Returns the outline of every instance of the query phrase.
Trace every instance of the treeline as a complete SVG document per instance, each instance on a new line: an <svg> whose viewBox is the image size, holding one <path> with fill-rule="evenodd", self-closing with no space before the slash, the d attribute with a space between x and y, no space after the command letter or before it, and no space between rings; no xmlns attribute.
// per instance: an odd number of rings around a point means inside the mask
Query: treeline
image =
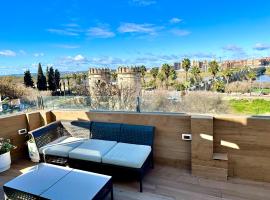
<svg viewBox="0 0 270 200"><path fill-rule="evenodd" d="M60 89L60 73L58 69L53 70L55 69L52 67L47 67L46 71L46 75L45 76L40 62L38 65L38 69L36 81L36 87L35 85L30 70L26 70L24 73L24 85L27 87L36 88L41 91L49 90L54 92Z"/></svg>

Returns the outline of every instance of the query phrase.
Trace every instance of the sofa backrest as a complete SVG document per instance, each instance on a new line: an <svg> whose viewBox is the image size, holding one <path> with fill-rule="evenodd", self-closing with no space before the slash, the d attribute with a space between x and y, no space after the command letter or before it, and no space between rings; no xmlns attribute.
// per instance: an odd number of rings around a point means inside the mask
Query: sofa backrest
<svg viewBox="0 0 270 200"><path fill-rule="evenodd" d="M128 143L135 144L147 145L153 147L154 137L154 128L153 126L137 125L121 124L121 128L118 142Z"/></svg>
<svg viewBox="0 0 270 200"><path fill-rule="evenodd" d="M121 125L120 123L116 123L100 122L91 121L90 130L91 138L95 139L108 140L113 141L117 141L118 143L120 133L120 129Z"/></svg>
<svg viewBox="0 0 270 200"><path fill-rule="evenodd" d="M136 144L147 145L153 147L154 138L154 134L155 130L153 126L137 125L124 124L120 123L98 122L92 121L90 126L90 130L91 138L96 139L108 140L126 143Z"/></svg>

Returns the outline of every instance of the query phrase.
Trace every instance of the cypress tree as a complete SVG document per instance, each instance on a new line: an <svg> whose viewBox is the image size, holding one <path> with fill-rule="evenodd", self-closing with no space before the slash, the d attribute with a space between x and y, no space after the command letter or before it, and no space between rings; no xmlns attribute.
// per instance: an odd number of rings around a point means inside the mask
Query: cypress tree
<svg viewBox="0 0 270 200"><path fill-rule="evenodd" d="M26 70L24 73L24 85L27 87L34 87L34 82L33 82L31 74L29 70Z"/></svg>
<svg viewBox="0 0 270 200"><path fill-rule="evenodd" d="M59 89L60 87L60 81L61 77L60 76L60 72L57 70L59 69L55 69L54 77L55 79L55 85L56 89Z"/></svg>
<svg viewBox="0 0 270 200"><path fill-rule="evenodd" d="M44 76L41 64L40 62L38 65L37 81L37 86L38 90L47 90L47 84L46 77Z"/></svg>
<svg viewBox="0 0 270 200"><path fill-rule="evenodd" d="M53 67L51 67L49 68L48 77L48 89L52 91L55 91L56 89L55 80L55 76Z"/></svg>

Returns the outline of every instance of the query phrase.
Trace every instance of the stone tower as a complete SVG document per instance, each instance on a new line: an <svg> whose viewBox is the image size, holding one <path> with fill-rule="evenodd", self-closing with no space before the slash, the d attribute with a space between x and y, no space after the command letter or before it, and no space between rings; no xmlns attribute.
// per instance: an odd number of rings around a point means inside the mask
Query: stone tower
<svg viewBox="0 0 270 200"><path fill-rule="evenodd" d="M119 67L117 71L117 84L119 88L120 89L128 88L130 89L134 89L136 92L138 96L141 89L141 76L139 68L135 67Z"/></svg>
<svg viewBox="0 0 270 200"><path fill-rule="evenodd" d="M110 83L110 79L111 75L110 74L110 70L107 68L90 68L89 71L89 77L88 75L89 81L89 83L90 95L95 87L96 87L97 83L101 85L105 85Z"/></svg>

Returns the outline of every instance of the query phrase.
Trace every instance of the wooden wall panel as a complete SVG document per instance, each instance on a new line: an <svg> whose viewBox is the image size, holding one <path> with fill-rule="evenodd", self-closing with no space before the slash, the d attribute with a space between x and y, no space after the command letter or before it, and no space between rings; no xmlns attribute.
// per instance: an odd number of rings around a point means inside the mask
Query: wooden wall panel
<svg viewBox="0 0 270 200"><path fill-rule="evenodd" d="M17 146L17 148L11 152L12 158L12 160L15 160L19 158L24 157L27 155L27 146L25 145L26 141L26 139L24 135L19 135L18 132L19 129L23 129L28 127L26 115L24 114L18 114L20 115L9 116L11 117L0 118L0 126L1 130L0 133L0 137L7 138L11 139L12 143Z"/></svg>
<svg viewBox="0 0 270 200"><path fill-rule="evenodd" d="M27 113L26 115L28 123L28 131L31 131L38 128L42 125L41 120L41 116L40 112L30 112L32 113Z"/></svg>
<svg viewBox="0 0 270 200"><path fill-rule="evenodd" d="M184 141L180 138L182 133L190 133L190 116L185 114L161 114L137 113L115 112L94 112L72 111L52 111L52 115L54 120L88 120L110 122L115 122L132 124L151 125L156 126L155 144L154 146L155 160L160 163L172 165L180 167L190 168L191 160L191 141Z"/></svg>
<svg viewBox="0 0 270 200"><path fill-rule="evenodd" d="M215 152L228 153L229 157L229 176L234 176L251 179L253 180L270 181L270 117L257 117L235 116L219 116L215 116L214 121L214 148Z"/></svg>

